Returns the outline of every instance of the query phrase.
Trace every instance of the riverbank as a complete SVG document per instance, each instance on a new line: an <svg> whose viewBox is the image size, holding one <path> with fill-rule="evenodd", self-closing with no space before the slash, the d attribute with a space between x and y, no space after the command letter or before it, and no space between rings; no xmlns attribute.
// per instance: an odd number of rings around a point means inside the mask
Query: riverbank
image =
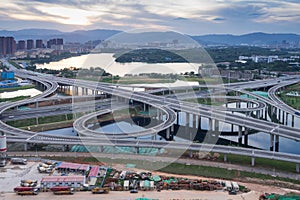
<svg viewBox="0 0 300 200"><path fill-rule="evenodd" d="M35 88L35 86L33 85L27 85L23 86L9 88L0 88L0 93L5 92L10 92L14 91L23 90Z"/></svg>

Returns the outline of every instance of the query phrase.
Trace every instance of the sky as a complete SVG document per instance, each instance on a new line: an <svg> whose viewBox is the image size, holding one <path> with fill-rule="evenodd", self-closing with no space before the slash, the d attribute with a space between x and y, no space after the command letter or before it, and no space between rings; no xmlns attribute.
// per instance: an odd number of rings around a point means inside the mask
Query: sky
<svg viewBox="0 0 300 200"><path fill-rule="evenodd" d="M1 0L0 15L0 29L5 30L16 30L32 28L40 28L55 29L66 32L77 30L106 29L124 30L125 31L143 28L163 30L171 30L193 35L210 34L242 34L254 32L281 33L300 33L300 0L286 0L284 1L272 0L167 0Z"/></svg>

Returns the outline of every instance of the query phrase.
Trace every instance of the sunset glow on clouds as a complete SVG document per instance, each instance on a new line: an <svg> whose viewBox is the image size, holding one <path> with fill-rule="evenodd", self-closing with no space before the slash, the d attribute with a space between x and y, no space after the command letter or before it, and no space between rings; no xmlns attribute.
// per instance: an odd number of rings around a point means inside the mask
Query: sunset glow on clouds
<svg viewBox="0 0 300 200"><path fill-rule="evenodd" d="M298 28L300 20L300 3L296 0L281 1L275 0L254 0L250 1L232 0L182 0L178 1L170 0L109 0L85 0L81 1L75 0L30 0L26 1L20 0L2 0L2 4L0 10L0 21L1 29L14 30L26 28L48 28L59 29L63 31L69 31L77 29L116 29L125 30L137 28L163 28L175 30L185 33L193 34L212 33L235 33L237 34L258 31L275 32L295 32L299 33Z"/></svg>

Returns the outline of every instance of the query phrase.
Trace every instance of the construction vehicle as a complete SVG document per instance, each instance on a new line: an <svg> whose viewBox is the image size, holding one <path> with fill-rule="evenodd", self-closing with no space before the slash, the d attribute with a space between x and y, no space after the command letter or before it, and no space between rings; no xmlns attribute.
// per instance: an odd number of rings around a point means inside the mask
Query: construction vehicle
<svg viewBox="0 0 300 200"><path fill-rule="evenodd" d="M108 194L110 190L108 187L102 187L104 188L96 187L91 190L93 194Z"/></svg>
<svg viewBox="0 0 300 200"><path fill-rule="evenodd" d="M54 186L56 187L52 187L50 190L56 195L62 195L64 194L73 195L75 192L74 188L67 186Z"/></svg>
<svg viewBox="0 0 300 200"><path fill-rule="evenodd" d="M14 192L16 192L16 194L21 195L37 195L39 192L39 188L33 187L16 187L15 189L14 187Z"/></svg>
<svg viewBox="0 0 300 200"><path fill-rule="evenodd" d="M40 166L37 167L37 168L40 174L41 173L48 173L48 174L54 171L54 168L49 167L47 168Z"/></svg>
<svg viewBox="0 0 300 200"><path fill-rule="evenodd" d="M37 185L37 180L21 180L21 182L20 186L25 187L36 187Z"/></svg>

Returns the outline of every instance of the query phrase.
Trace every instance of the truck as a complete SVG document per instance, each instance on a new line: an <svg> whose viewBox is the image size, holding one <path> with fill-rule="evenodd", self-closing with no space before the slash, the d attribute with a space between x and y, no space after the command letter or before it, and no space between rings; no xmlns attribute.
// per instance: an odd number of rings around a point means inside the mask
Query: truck
<svg viewBox="0 0 300 200"><path fill-rule="evenodd" d="M11 163L14 164L19 164L26 165L27 163L27 159L19 158L11 158Z"/></svg>
<svg viewBox="0 0 300 200"><path fill-rule="evenodd" d="M33 187L16 187L15 189L14 187L14 192L19 195L37 195L39 192L39 188Z"/></svg>
<svg viewBox="0 0 300 200"><path fill-rule="evenodd" d="M75 189L71 187L67 186L55 186L50 189L55 195L64 195L62 194L73 195L75 193Z"/></svg>
<svg viewBox="0 0 300 200"><path fill-rule="evenodd" d="M102 187L104 188L96 187L91 190L93 194L108 194L110 190L108 187Z"/></svg>

